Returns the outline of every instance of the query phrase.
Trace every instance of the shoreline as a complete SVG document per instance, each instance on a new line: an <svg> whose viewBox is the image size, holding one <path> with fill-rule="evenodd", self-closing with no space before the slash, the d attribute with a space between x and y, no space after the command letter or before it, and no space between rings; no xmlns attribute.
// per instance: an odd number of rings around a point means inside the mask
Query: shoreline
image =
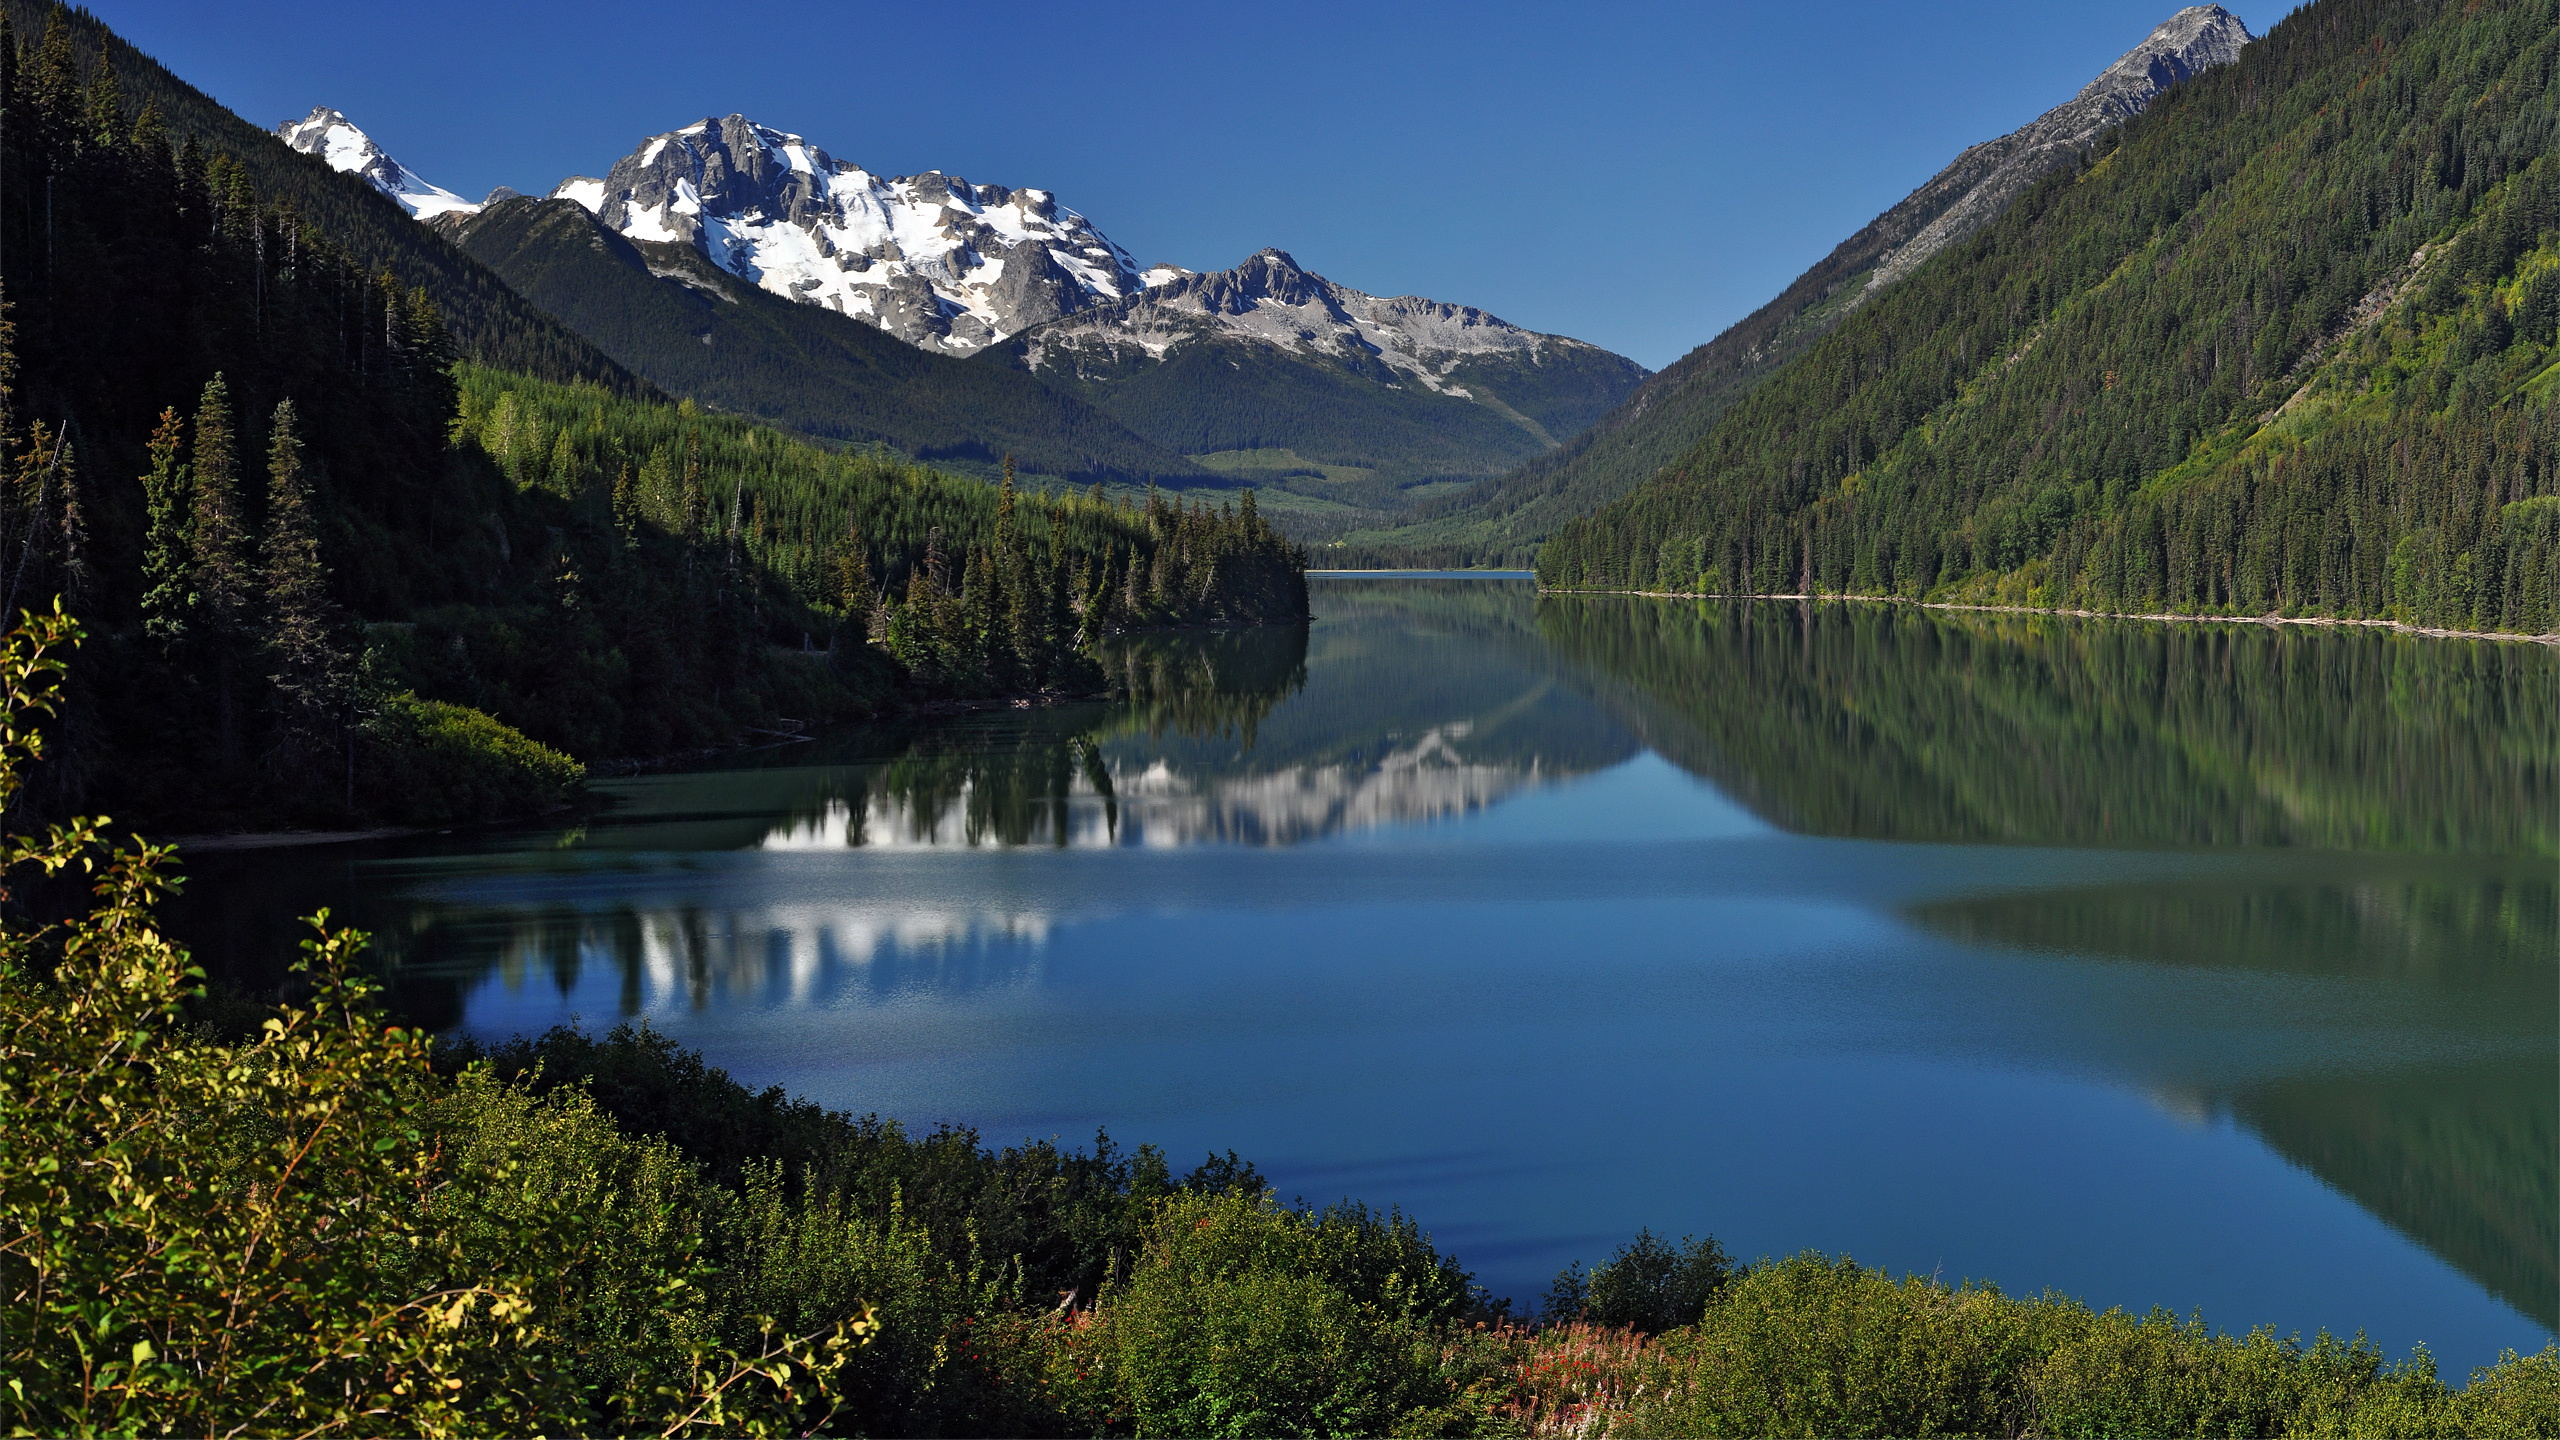
<svg viewBox="0 0 2560 1440"><path fill-rule="evenodd" d="M2290 617L2278 615L2207 615L2125 612L2049 607L1916 600L1908 597L1833 593L1742 594L1611 589L1553 589L1540 584L1540 595L1616 595L1649 598L1881 603L1951 611L2051 615L2072 618L2100 618L2185 623L2376 629L2431 638L2483 640L2560 646L2560 632L2536 634L2458 630L2414 625L2390 620L2316 616Z"/></svg>

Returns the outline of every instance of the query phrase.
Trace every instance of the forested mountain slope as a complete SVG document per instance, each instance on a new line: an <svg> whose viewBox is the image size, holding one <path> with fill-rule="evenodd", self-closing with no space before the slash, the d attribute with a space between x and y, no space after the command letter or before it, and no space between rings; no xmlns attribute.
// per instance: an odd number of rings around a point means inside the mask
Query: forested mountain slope
<svg viewBox="0 0 2560 1440"><path fill-rule="evenodd" d="M59 24L85 87L96 56L106 55L123 110L154 109L168 145L198 147L197 169L213 154L231 156L244 182L267 204L279 205L333 237L357 267L370 274L387 268L404 288L423 289L446 320L462 357L557 380L587 379L627 391L638 382L588 342L521 298L483 267L410 219L402 209L357 176L338 173L320 158L297 153L278 137L243 120L120 37L88 12L33 0L5 0L5 15L20 42L32 47L48 24ZM0 212L0 244L14 257L41 252L66 266L94 275L93 259L46 232L37 189L19 190L16 208ZM33 152L70 143L65 135L11 126L0 159L13 176L47 163ZM99 173L89 179L98 191L87 198L106 205L148 183L146 175Z"/></svg>
<svg viewBox="0 0 2560 1440"><path fill-rule="evenodd" d="M1651 478L1704 436L1729 407L1832 330L1853 309L1948 245L1992 220L2038 177L2070 164L2108 128L2139 112L2173 84L2235 57L2251 38L2242 22L2217 5L2182 9L2067 101L2010 134L1970 147L1925 184L1844 241L1768 303L1652 377L1596 424L1497 480L1423 502L1396 528L1351 535L1354 547L1431 564L1528 564L1539 542L1567 520L1588 514Z"/></svg>
<svg viewBox="0 0 2560 1440"><path fill-rule="evenodd" d="M2459 5L2317 0L2228 65L2167 93L2084 171L2048 178L1999 220L1860 308L1810 353L1743 401L1662 477L1546 543L1537 565L1548 586L1784 593L1807 589L2122 609L2378 616L2464 628L2554 629L2560 535L2554 328L2560 309L2560 125L2552 90L2560 27L2555 0Z"/></svg>
<svg viewBox="0 0 2560 1440"><path fill-rule="evenodd" d="M1137 437L1114 419L1017 371L927 351L849 315L777 296L714 265L689 243L630 241L572 201L516 197L472 213L448 213L432 224L535 303L563 319L621 363L675 394L823 439L882 444L924 461L973 465L991 476L1007 452L1023 470L1086 485L1099 480L1132 486L1228 483L1181 456Z"/></svg>
<svg viewBox="0 0 2560 1440"><path fill-rule="evenodd" d="M47 217L57 263L34 243L0 246L0 555L0 614L62 602L90 635L50 731L39 808L99 807L149 825L351 818L456 819L523 804L577 768L536 741L592 759L716 743L749 726L878 708L906 693L978 695L1098 684L1076 642L1119 625L1297 618L1306 609L1297 553L1254 516L1008 496L880 456L852 455L596 383L560 384L452 363L452 340L430 295L370 266L308 213L262 196L239 161L180 145L58 21L26 48L0 44L0 121L14 148L0 175L0 215Z"/></svg>

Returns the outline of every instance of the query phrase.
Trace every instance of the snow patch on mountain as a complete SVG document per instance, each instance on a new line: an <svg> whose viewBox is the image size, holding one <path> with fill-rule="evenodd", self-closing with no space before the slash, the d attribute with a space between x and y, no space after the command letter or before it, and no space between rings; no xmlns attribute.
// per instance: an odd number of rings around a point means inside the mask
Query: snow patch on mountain
<svg viewBox="0 0 2560 1440"><path fill-rule="evenodd" d="M274 132L296 151L321 157L337 171L359 175L417 219L424 220L446 213L476 213L482 206L429 182L388 155L336 109L316 106L305 119L280 123Z"/></svg>
<svg viewBox="0 0 2560 1440"><path fill-rule="evenodd" d="M551 192L588 208L607 226L634 240L690 244L719 267L774 293L835 309L931 350L964 354L1035 325L1135 292L1142 286L1133 258L1047 191L974 184L938 171L888 178L831 156L801 138L734 114L651 137L602 177L571 176Z"/></svg>
<svg viewBox="0 0 2560 1440"><path fill-rule="evenodd" d="M1184 344L1222 341L1266 346L1298 356L1338 359L1372 358L1429 391L1462 399L1478 398L1446 377L1467 358L1511 354L1537 362L1549 348L1597 349L1581 341L1524 330L1476 308L1416 297L1376 297L1305 272L1286 252L1266 248L1227 272L1197 273L1162 265L1145 272L1143 290L1042 326L1023 337L1024 361L1035 373L1047 365L1073 365L1080 354L1132 346L1159 360Z"/></svg>

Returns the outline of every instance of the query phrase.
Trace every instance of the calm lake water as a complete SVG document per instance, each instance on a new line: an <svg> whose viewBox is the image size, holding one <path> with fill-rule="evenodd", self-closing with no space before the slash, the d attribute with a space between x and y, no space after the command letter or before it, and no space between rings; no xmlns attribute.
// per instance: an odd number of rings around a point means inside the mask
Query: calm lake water
<svg viewBox="0 0 2560 1440"><path fill-rule="evenodd" d="M1180 1168L1232 1146L1292 1195L1403 1205L1497 1292L1531 1302L1566 1261L1599 1261L1638 1229L1715 1235L1743 1258L1817 1248L1879 1265L2295 1332L2365 1330L2396 1354L2424 1342L2452 1372L2546 1343L2560 1321L2560 657L2551 648L2258 626L2171 626L1827 605L1543 598L1519 580L1319 579L1311 627L1128 643L1113 664L1137 683L1129 701L992 714L762 751L715 770L603 783L604 809L573 825L201 858L180 922L218 968L290 948L289 915L324 903L373 932L400 1006L423 1021L487 1036L642 1018L744 1079L856 1111L975 1126L993 1143L1047 1135L1161 1144Z"/></svg>

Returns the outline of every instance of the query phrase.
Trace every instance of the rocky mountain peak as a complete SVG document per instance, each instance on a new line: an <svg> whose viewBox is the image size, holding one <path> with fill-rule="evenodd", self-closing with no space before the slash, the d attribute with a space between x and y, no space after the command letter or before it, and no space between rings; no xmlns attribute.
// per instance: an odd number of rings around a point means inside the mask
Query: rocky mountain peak
<svg viewBox="0 0 2560 1440"><path fill-rule="evenodd" d="M1558 347L1605 355L1580 341L1525 330L1478 309L1419 297L1378 297L1343 286L1302 268L1287 251L1266 247L1226 271L1196 272L1161 265L1145 271L1142 289L1027 332L1022 340L1024 364L1036 372L1051 364L1075 365L1080 354L1127 351L1161 359L1183 345L1197 343L1243 344L1351 364L1386 382L1472 399L1465 386L1447 377L1464 358L1508 353L1535 365L1543 353Z"/></svg>
<svg viewBox="0 0 2560 1440"><path fill-rule="evenodd" d="M481 207L421 178L387 154L338 110L318 105L303 120L281 122L273 132L298 152L320 157L338 171L358 175L404 208L412 217L423 220L449 212L474 213Z"/></svg>
<svg viewBox="0 0 2560 1440"><path fill-rule="evenodd" d="M2165 90L2207 68L2233 61L2254 38L2240 19L2216 4L2181 8L2090 82L2073 98L2010 134L1974 146L1869 227L1880 236L1900 236L1881 255L1858 301L1911 272L1951 242L1989 223L2038 178L2072 162L2107 129L2137 115Z"/></svg>
<svg viewBox="0 0 2560 1440"><path fill-rule="evenodd" d="M636 241L690 245L722 268L768 290L865 320L923 348L959 353L1141 288L1134 259L1045 190L979 184L939 171L886 178L834 157L801 137L732 113L651 137L601 177L570 177L551 192L589 208L605 225Z"/></svg>
<svg viewBox="0 0 2560 1440"><path fill-rule="evenodd" d="M2163 91L2207 68L2236 60L2242 48L2254 38L2239 18L2217 4L2183 8L2158 27L2141 43L2099 74L2075 97L2082 101L2112 97L2128 106L2127 114L2138 112Z"/></svg>

